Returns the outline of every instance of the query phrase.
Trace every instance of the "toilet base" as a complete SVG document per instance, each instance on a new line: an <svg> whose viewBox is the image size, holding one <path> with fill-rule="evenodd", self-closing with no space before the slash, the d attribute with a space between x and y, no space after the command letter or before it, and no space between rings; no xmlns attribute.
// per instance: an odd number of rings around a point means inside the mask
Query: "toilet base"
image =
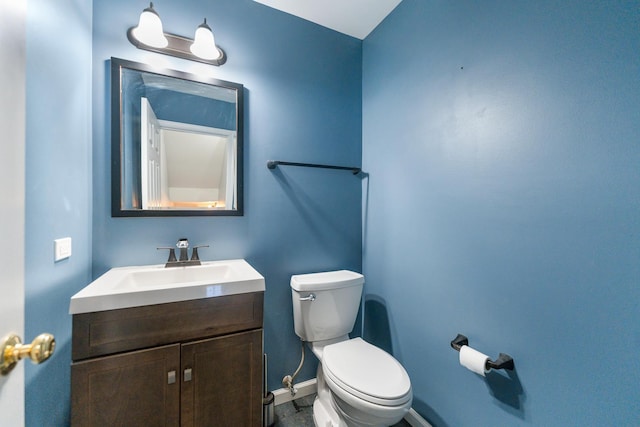
<svg viewBox="0 0 640 427"><path fill-rule="evenodd" d="M340 418L333 408L325 402L320 399L317 396L314 401L313 408L313 415L314 425L317 427L347 427L347 424L343 421Z"/></svg>
<svg viewBox="0 0 640 427"><path fill-rule="evenodd" d="M317 373L317 395L313 404L313 415L314 425L317 427L349 427L341 418L331 403L331 395L324 378L321 365L319 363Z"/></svg>

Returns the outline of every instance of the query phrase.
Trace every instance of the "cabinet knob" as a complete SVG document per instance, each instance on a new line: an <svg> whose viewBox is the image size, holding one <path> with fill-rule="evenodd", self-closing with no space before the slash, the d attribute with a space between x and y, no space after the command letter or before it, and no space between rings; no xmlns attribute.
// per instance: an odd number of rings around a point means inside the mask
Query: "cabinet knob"
<svg viewBox="0 0 640 427"><path fill-rule="evenodd" d="M184 374L183 379L184 377L184 382L187 382L192 380L192 369L190 368L188 368L184 370Z"/></svg>
<svg viewBox="0 0 640 427"><path fill-rule="evenodd" d="M170 371L169 371L167 375L167 380L168 384L174 384L176 381L176 371L174 370Z"/></svg>
<svg viewBox="0 0 640 427"><path fill-rule="evenodd" d="M41 363L50 358L55 349L55 340L53 335L47 333L43 333L36 337L31 344L23 345L19 336L12 334L5 337L0 343L0 373L4 375L8 374L15 366L17 362L27 357L35 364Z"/></svg>

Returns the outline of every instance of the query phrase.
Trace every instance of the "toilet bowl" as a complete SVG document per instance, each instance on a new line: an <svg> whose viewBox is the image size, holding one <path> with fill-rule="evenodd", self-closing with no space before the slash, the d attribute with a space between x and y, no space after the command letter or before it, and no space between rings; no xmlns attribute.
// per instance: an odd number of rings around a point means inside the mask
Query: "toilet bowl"
<svg viewBox="0 0 640 427"><path fill-rule="evenodd" d="M318 392L313 408L315 425L321 427L388 426L399 422L409 410L412 402L412 391L409 376L400 363L391 355L360 338L349 339L348 334L353 327L359 306L364 278L361 274L343 270L339 271L292 276L291 282L295 329L298 336L308 343L319 361L317 376Z"/></svg>

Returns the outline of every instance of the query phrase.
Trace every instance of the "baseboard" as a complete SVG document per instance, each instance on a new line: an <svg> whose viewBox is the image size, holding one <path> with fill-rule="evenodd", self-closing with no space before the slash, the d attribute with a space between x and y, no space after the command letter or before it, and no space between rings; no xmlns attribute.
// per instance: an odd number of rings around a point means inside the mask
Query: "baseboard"
<svg viewBox="0 0 640 427"><path fill-rule="evenodd" d="M433 426L422 417L412 408L411 408L407 414L406 416L405 414L404 420L408 422L412 427L431 427Z"/></svg>
<svg viewBox="0 0 640 427"><path fill-rule="evenodd" d="M317 380L314 378L303 382L295 384L296 392L295 396L292 396L289 390L285 388L278 389L273 391L274 397L274 404L275 406L292 401L292 400L308 396L316 393L317 389ZM404 418L412 427L433 427L423 418L422 418L412 407Z"/></svg>
<svg viewBox="0 0 640 427"><path fill-rule="evenodd" d="M277 406L284 403L303 397L310 395L315 394L317 389L317 380L315 378L302 382L294 384L294 386L297 391L294 397L287 388L283 388L279 389L273 391L274 397L274 405Z"/></svg>

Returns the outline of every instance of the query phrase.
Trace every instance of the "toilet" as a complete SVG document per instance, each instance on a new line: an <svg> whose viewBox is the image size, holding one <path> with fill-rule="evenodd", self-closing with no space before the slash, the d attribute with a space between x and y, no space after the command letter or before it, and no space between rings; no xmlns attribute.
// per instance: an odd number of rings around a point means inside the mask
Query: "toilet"
<svg viewBox="0 0 640 427"><path fill-rule="evenodd" d="M364 275L347 270L326 272L291 276L292 297L295 332L303 341L307 342L319 361L317 373L317 396L313 405L314 422L316 427L390 426L400 421L410 409L413 395L410 380L406 371L395 358L381 349L359 338L350 339L348 334L353 329L358 311L364 282Z"/></svg>

